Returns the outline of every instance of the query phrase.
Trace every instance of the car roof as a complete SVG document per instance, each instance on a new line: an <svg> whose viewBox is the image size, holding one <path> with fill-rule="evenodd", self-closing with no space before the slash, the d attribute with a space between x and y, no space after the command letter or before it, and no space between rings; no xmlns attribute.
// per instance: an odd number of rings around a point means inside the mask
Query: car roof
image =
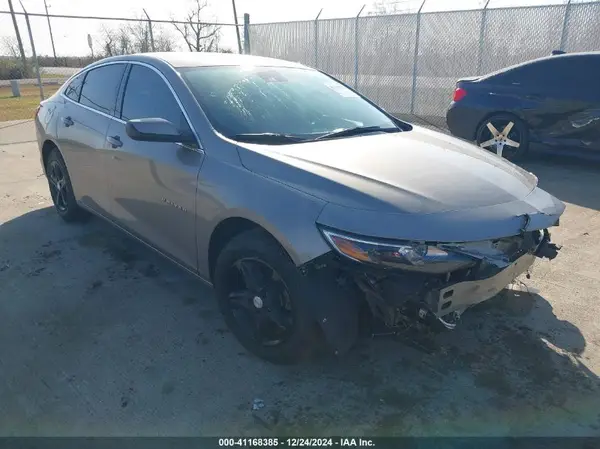
<svg viewBox="0 0 600 449"><path fill-rule="evenodd" d="M593 56L600 57L600 51L591 51L589 52L579 52L559 54L546 56L530 60L500 69L486 74L481 77L483 79L487 79L505 72L534 63L536 63L547 60L567 59L575 59L580 57L584 57Z"/></svg>
<svg viewBox="0 0 600 449"><path fill-rule="evenodd" d="M152 62L152 60L161 60L176 68L191 67L226 66L252 65L274 67L292 67L309 69L307 67L298 63L272 58L258 56L227 53L205 52L156 52L152 53L142 53L110 57L96 62L101 63L112 61L129 61Z"/></svg>

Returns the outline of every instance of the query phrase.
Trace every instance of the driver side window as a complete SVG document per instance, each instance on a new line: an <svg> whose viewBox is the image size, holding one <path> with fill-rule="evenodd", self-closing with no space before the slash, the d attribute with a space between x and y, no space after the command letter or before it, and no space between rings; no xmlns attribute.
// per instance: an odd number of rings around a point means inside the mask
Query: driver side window
<svg viewBox="0 0 600 449"><path fill-rule="evenodd" d="M183 134L191 131L180 107L171 91L162 78L154 71L146 67L138 65L132 65L124 93L121 116L122 120L127 120L145 118L162 118L169 121L175 125Z"/></svg>

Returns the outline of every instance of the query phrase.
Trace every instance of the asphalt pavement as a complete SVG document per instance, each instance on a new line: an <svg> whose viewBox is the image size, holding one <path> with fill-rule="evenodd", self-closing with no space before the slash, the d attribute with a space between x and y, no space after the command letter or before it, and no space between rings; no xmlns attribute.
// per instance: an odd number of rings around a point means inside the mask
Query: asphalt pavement
<svg viewBox="0 0 600 449"><path fill-rule="evenodd" d="M274 366L252 357L236 342L219 315L211 289L96 218L83 225L64 224L53 211L46 181L42 175L32 122L0 123L0 367L0 435L54 436L95 435L429 435L534 435L539 436L600 435L600 196L599 167L570 161L532 160L525 166L539 177L541 186L567 203L567 210L552 238L564 247L555 261L538 261L530 279L521 279L530 292L506 292L468 311L455 331L438 334L423 334L408 330L396 337L365 338L349 355L291 367ZM264 401L264 408L252 411L255 399Z"/></svg>

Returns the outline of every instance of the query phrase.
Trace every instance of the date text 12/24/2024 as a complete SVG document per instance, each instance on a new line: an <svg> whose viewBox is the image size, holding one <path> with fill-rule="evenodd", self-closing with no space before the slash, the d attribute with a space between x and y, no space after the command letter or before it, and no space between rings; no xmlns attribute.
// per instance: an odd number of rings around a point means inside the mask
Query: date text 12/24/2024
<svg viewBox="0 0 600 449"><path fill-rule="evenodd" d="M296 437L292 438L281 438L272 437L268 438L219 438L219 447L312 447L374 447L375 443L372 439L364 438L300 438Z"/></svg>

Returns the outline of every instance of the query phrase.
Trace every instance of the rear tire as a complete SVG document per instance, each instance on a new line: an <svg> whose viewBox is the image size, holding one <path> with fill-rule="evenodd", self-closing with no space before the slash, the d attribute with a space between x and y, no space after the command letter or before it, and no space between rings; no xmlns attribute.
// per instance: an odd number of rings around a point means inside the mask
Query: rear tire
<svg viewBox="0 0 600 449"><path fill-rule="evenodd" d="M476 131L476 141L477 145L487 150L495 153L511 161L518 161L523 159L527 153L529 146L529 131L525 122L511 114L499 113L486 118L478 127ZM518 148L513 145L518 143Z"/></svg>
<svg viewBox="0 0 600 449"><path fill-rule="evenodd" d="M69 222L86 221L89 217L89 213L81 208L77 203L73 191L72 185L66 165L58 149L54 147L51 151L47 159L46 166L46 174L53 203L58 214L64 221Z"/></svg>
<svg viewBox="0 0 600 449"><path fill-rule="evenodd" d="M238 235L229 242L218 256L214 274L214 285L220 309L228 326L241 344L249 351L261 358L277 364L287 364L296 363L310 358L315 353L319 336L318 327L307 301L307 289L306 281L282 247L269 235L261 229L254 229Z"/></svg>

